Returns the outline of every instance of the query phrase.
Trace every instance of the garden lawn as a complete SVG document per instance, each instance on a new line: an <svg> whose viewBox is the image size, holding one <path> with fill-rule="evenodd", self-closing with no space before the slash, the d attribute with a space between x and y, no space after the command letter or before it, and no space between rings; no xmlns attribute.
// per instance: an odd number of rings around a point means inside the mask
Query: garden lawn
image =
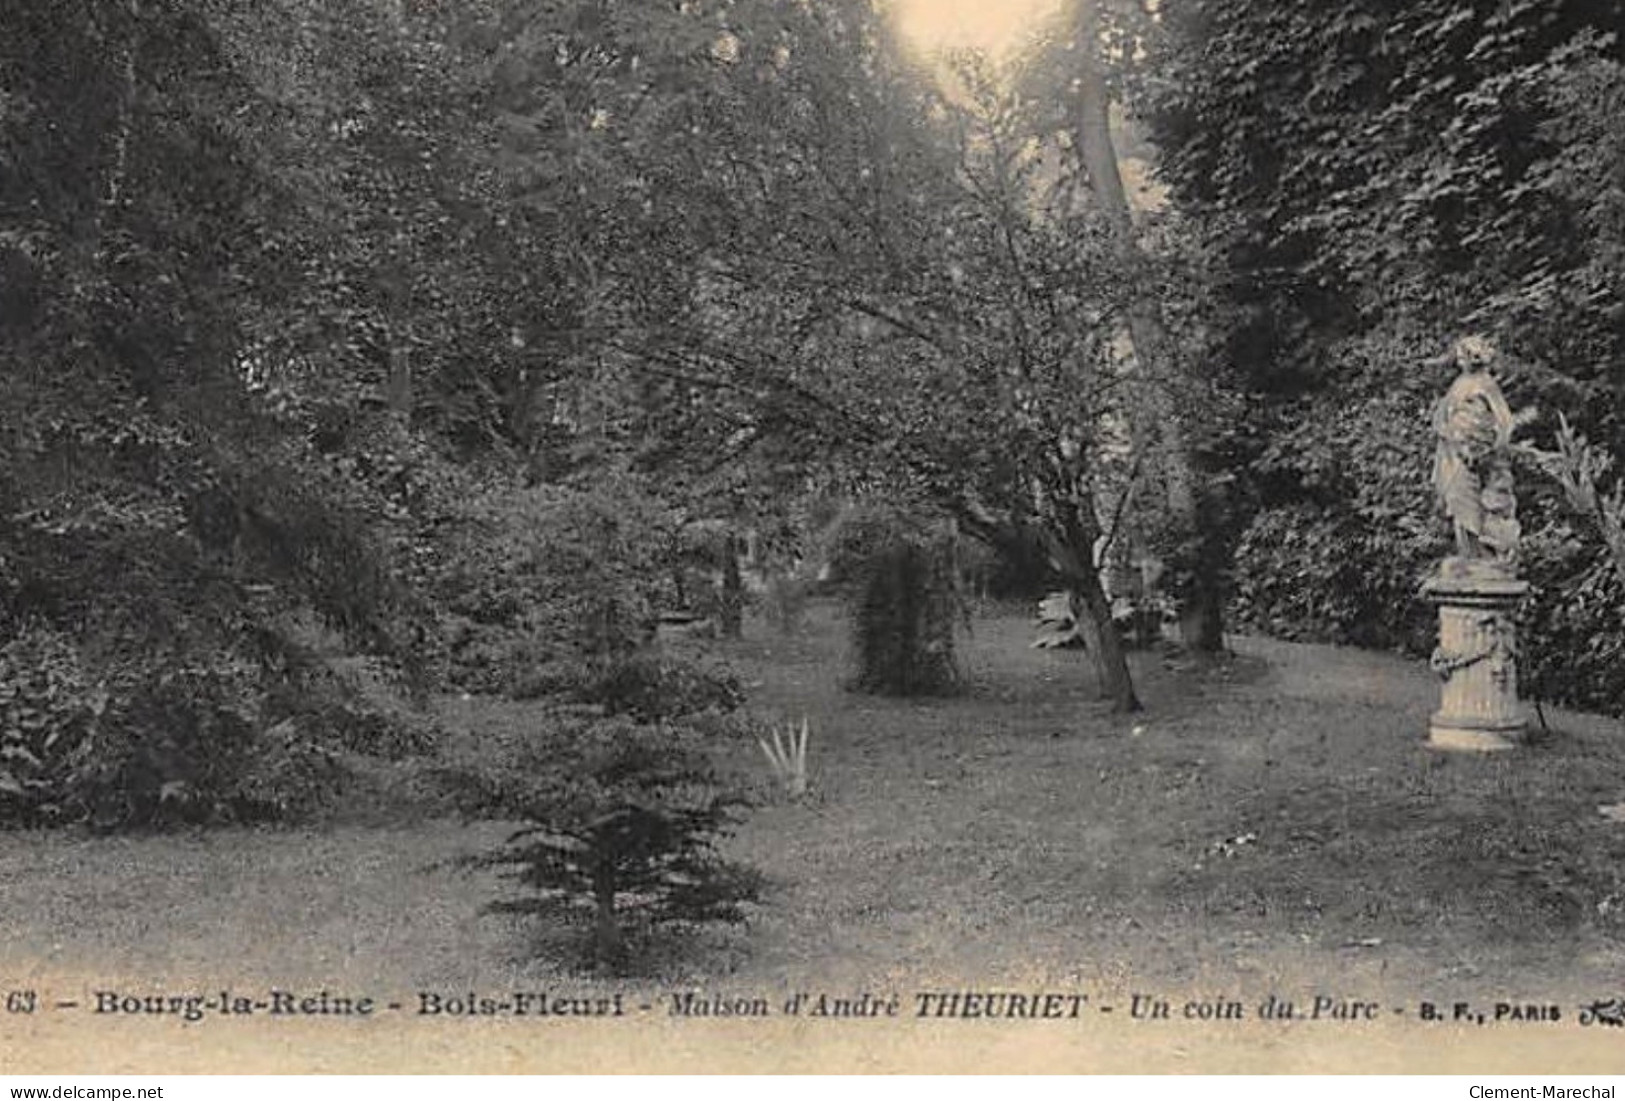
<svg viewBox="0 0 1625 1101"><path fill-rule="evenodd" d="M1602 817L1598 806L1625 801L1625 749L1617 722L1548 711L1553 731L1525 750L1497 755L1444 755L1423 744L1438 686L1422 663L1349 649L1238 639L1234 660L1206 670L1141 654L1135 664L1146 712L1115 716L1097 699L1083 654L1030 650L1028 623L1015 614L979 621L965 647L970 693L945 701L882 700L842 694L837 625L826 619L809 639L748 641L733 648L734 663L760 682L751 697L762 710L813 722L813 800L759 813L736 847L783 885L754 935L748 968L766 973L849 969L858 974L1032 974L1113 984L1275 988L1285 978L1340 977L1344 984L1512 993L1625 983L1625 826Z"/></svg>
<svg viewBox="0 0 1625 1101"><path fill-rule="evenodd" d="M1116 716L1098 701L1082 654L1030 650L1028 622L1017 612L981 616L963 645L966 693L942 700L890 700L843 692L844 632L833 607L816 606L803 632L783 638L757 623L743 642L668 641L731 663L747 683L752 707L771 718L810 722L811 795L798 802L768 801L727 844L730 855L758 866L770 879L765 903L747 930L704 933L651 959L649 978L601 980L573 971L546 933L518 919L479 913L502 889L489 874L457 870L454 859L501 838L502 827L450 818L413 766L386 773L343 820L314 827L96 839L73 833L0 835L7 935L0 950L4 982L90 997L99 989L363 989L406 999L416 992L525 989L641 991L658 1009L667 992L914 991L956 987L1081 990L1125 1015L1132 995L1168 996L1177 1015L1186 1001L1327 993L1414 1007L1418 999L1535 1000L1573 1006L1625 990L1620 934L1625 913L1625 826L1604 819L1598 805L1625 801L1625 748L1612 721L1553 712L1554 731L1526 749L1494 756L1441 755L1422 744L1437 687L1421 663L1351 650L1239 639L1234 659L1207 669L1136 655L1144 713ZM527 734L531 706L490 700L447 700L449 759L473 757ZM754 744L728 751L766 796L773 790Z"/></svg>

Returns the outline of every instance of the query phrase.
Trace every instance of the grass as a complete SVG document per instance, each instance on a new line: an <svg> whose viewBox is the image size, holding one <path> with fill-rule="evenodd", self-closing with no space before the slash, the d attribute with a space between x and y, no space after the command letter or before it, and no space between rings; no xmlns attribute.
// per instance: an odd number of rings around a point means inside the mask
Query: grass
<svg viewBox="0 0 1625 1101"><path fill-rule="evenodd" d="M1242 640L1232 661L1202 670L1135 655L1145 713L1114 716L1098 699L1081 655L1028 649L1029 625L1020 613L981 617L963 647L968 690L952 698L904 701L845 693L844 631L833 609L815 606L802 633L782 638L760 627L742 642L677 641L731 662L747 681L753 708L780 722L810 718L809 796L766 803L731 842L730 853L770 877L769 899L748 931L704 934L658 958L650 984L723 984L739 990L903 988L935 980L1080 983L1105 990L1162 988L1256 993L1335 979L1349 991L1602 997L1625 970L1620 937L1625 900L1625 827L1599 816L1597 805L1625 800L1625 749L1611 721L1557 713L1558 732L1530 748L1495 756L1436 755L1422 741L1437 688L1421 664L1353 650ZM50 973L336 986L351 982L391 991L593 985L560 961L544 930L478 912L499 890L487 876L452 869L453 858L499 839L502 828L450 819L408 766L398 766L361 820L313 828L94 839L72 834L6 834L0 856L8 935L0 945L0 971L13 986ZM529 704L448 700L448 758L492 752L527 733ZM741 742L737 764L771 785L759 748Z"/></svg>
<svg viewBox="0 0 1625 1101"><path fill-rule="evenodd" d="M1114 717L1097 701L1079 656L1029 651L1023 619L1010 616L979 624L968 651L972 694L943 702L884 701L841 694L830 624L808 641L744 644L732 655L758 682L758 705L820 716L813 784L823 802L811 809L783 808L754 822L743 852L787 885L755 941L755 966L824 968L833 959L884 969L1017 970L1054 976L1092 969L1102 979L1122 965L1174 981L1249 961L1273 975L1290 964L1314 975L1349 966L1458 980L1476 973L1531 987L1590 976L1597 957L1615 958L1625 832L1596 813L1625 787L1625 757L1611 723L1563 715L1565 733L1523 753L1483 757L1438 756L1421 743L1437 688L1423 669L1403 660L1351 651L1244 640L1234 661L1213 671L1179 670L1141 654L1137 670L1148 712Z"/></svg>

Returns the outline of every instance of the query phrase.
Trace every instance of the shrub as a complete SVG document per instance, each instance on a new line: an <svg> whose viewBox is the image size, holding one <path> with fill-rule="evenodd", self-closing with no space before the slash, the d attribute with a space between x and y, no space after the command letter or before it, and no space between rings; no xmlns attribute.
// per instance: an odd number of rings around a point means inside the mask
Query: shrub
<svg viewBox="0 0 1625 1101"><path fill-rule="evenodd" d="M77 800L73 781L89 750L96 726L106 708L106 695L91 684L71 640L48 628L32 625L0 649L0 823L27 826L52 825L76 816Z"/></svg>
<svg viewBox="0 0 1625 1101"><path fill-rule="evenodd" d="M1418 586L1435 559L1399 546L1392 533L1360 524L1356 519L1312 504L1271 510L1258 516L1243 534L1236 553L1233 613L1237 625L1289 640L1348 644L1422 653L1431 647L1436 624L1432 607L1418 597Z"/></svg>
<svg viewBox="0 0 1625 1101"><path fill-rule="evenodd" d="M857 691L902 696L937 694L953 690L960 682L955 657L955 627L961 608L953 536L890 511L872 510L851 513L837 530L831 568L848 589L856 670L852 684Z"/></svg>
<svg viewBox="0 0 1625 1101"><path fill-rule="evenodd" d="M1625 713L1625 630L1625 586L1602 546L1578 538L1560 523L1526 538L1522 550L1526 575L1538 578L1538 589L1522 610L1519 625L1519 675L1521 692L1534 698L1618 714Z"/></svg>
<svg viewBox="0 0 1625 1101"><path fill-rule="evenodd" d="M397 757L427 749L435 732L423 717L398 704L390 709L363 697L325 662L301 660L294 649L279 657L113 644L91 647L49 627L31 622L0 650L0 828L87 824L101 830L159 827L183 823L283 820L307 816L326 807L349 780L346 754ZM280 671L268 679L268 664Z"/></svg>
<svg viewBox="0 0 1625 1101"><path fill-rule="evenodd" d="M627 715L639 721L654 722L687 717L710 711L727 714L742 706L745 696L736 676L724 669L705 667L644 652L606 662L571 660L548 662L537 667L516 686L512 694L517 699L553 698L598 707L610 715Z"/></svg>
<svg viewBox="0 0 1625 1101"><path fill-rule="evenodd" d="M316 724L297 716L278 718L266 711L258 672L249 661L224 656L212 663L158 657L147 670L134 660L121 663L121 675L109 685L110 701L94 741L94 750L71 782L88 821L99 829L117 829L228 821L272 821L307 816L328 802L340 789L346 775L335 748Z"/></svg>
<svg viewBox="0 0 1625 1101"><path fill-rule="evenodd" d="M577 709L556 711L536 741L511 762L452 778L466 810L474 816L524 822L498 849L468 859L471 866L499 868L525 893L490 904L490 911L544 916L581 931L582 957L594 966L623 969L634 963L633 938L659 928L741 923L760 894L761 878L750 869L723 859L714 846L736 823L745 799L731 790L713 766L698 734L684 726L646 723Z"/></svg>
<svg viewBox="0 0 1625 1101"><path fill-rule="evenodd" d="M633 475L598 470L591 482L510 493L481 507L499 573L476 580L475 592L504 587L513 595L501 618L525 664L513 670L512 694L551 701L535 736L506 758L447 776L465 812L474 817L524 823L499 848L468 858L473 866L501 868L524 894L491 905L497 911L545 915L582 930L585 957L598 967L629 967L634 937L662 927L741 922L759 887L755 872L721 859L714 845L735 823L745 801L714 768L707 751L708 732L727 732L727 720L744 699L736 681L724 672L664 658L651 649L656 611L683 550L677 517Z"/></svg>

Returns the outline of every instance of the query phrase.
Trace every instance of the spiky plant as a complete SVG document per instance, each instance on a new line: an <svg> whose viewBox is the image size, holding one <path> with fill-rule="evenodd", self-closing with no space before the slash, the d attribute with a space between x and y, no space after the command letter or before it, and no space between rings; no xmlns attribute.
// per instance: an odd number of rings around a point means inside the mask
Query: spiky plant
<svg viewBox="0 0 1625 1101"><path fill-rule="evenodd" d="M799 728L787 723L782 738L778 726L770 728L771 741L758 737L757 742L783 792L791 799L801 798L808 791L807 762L807 750L810 732L808 720L804 715Z"/></svg>

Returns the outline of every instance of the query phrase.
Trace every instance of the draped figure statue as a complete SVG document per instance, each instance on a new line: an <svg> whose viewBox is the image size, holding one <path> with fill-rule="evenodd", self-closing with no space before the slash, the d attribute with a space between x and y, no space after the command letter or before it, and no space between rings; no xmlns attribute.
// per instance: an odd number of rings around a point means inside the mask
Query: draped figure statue
<svg viewBox="0 0 1625 1101"><path fill-rule="evenodd" d="M1438 439L1432 476L1441 512L1452 522L1456 555L1445 563L1446 572L1514 576L1519 534L1511 464L1511 436L1516 421L1500 388L1488 369L1496 357L1494 347L1481 337L1471 336L1458 340L1451 351L1460 373L1433 411L1433 426Z"/></svg>

